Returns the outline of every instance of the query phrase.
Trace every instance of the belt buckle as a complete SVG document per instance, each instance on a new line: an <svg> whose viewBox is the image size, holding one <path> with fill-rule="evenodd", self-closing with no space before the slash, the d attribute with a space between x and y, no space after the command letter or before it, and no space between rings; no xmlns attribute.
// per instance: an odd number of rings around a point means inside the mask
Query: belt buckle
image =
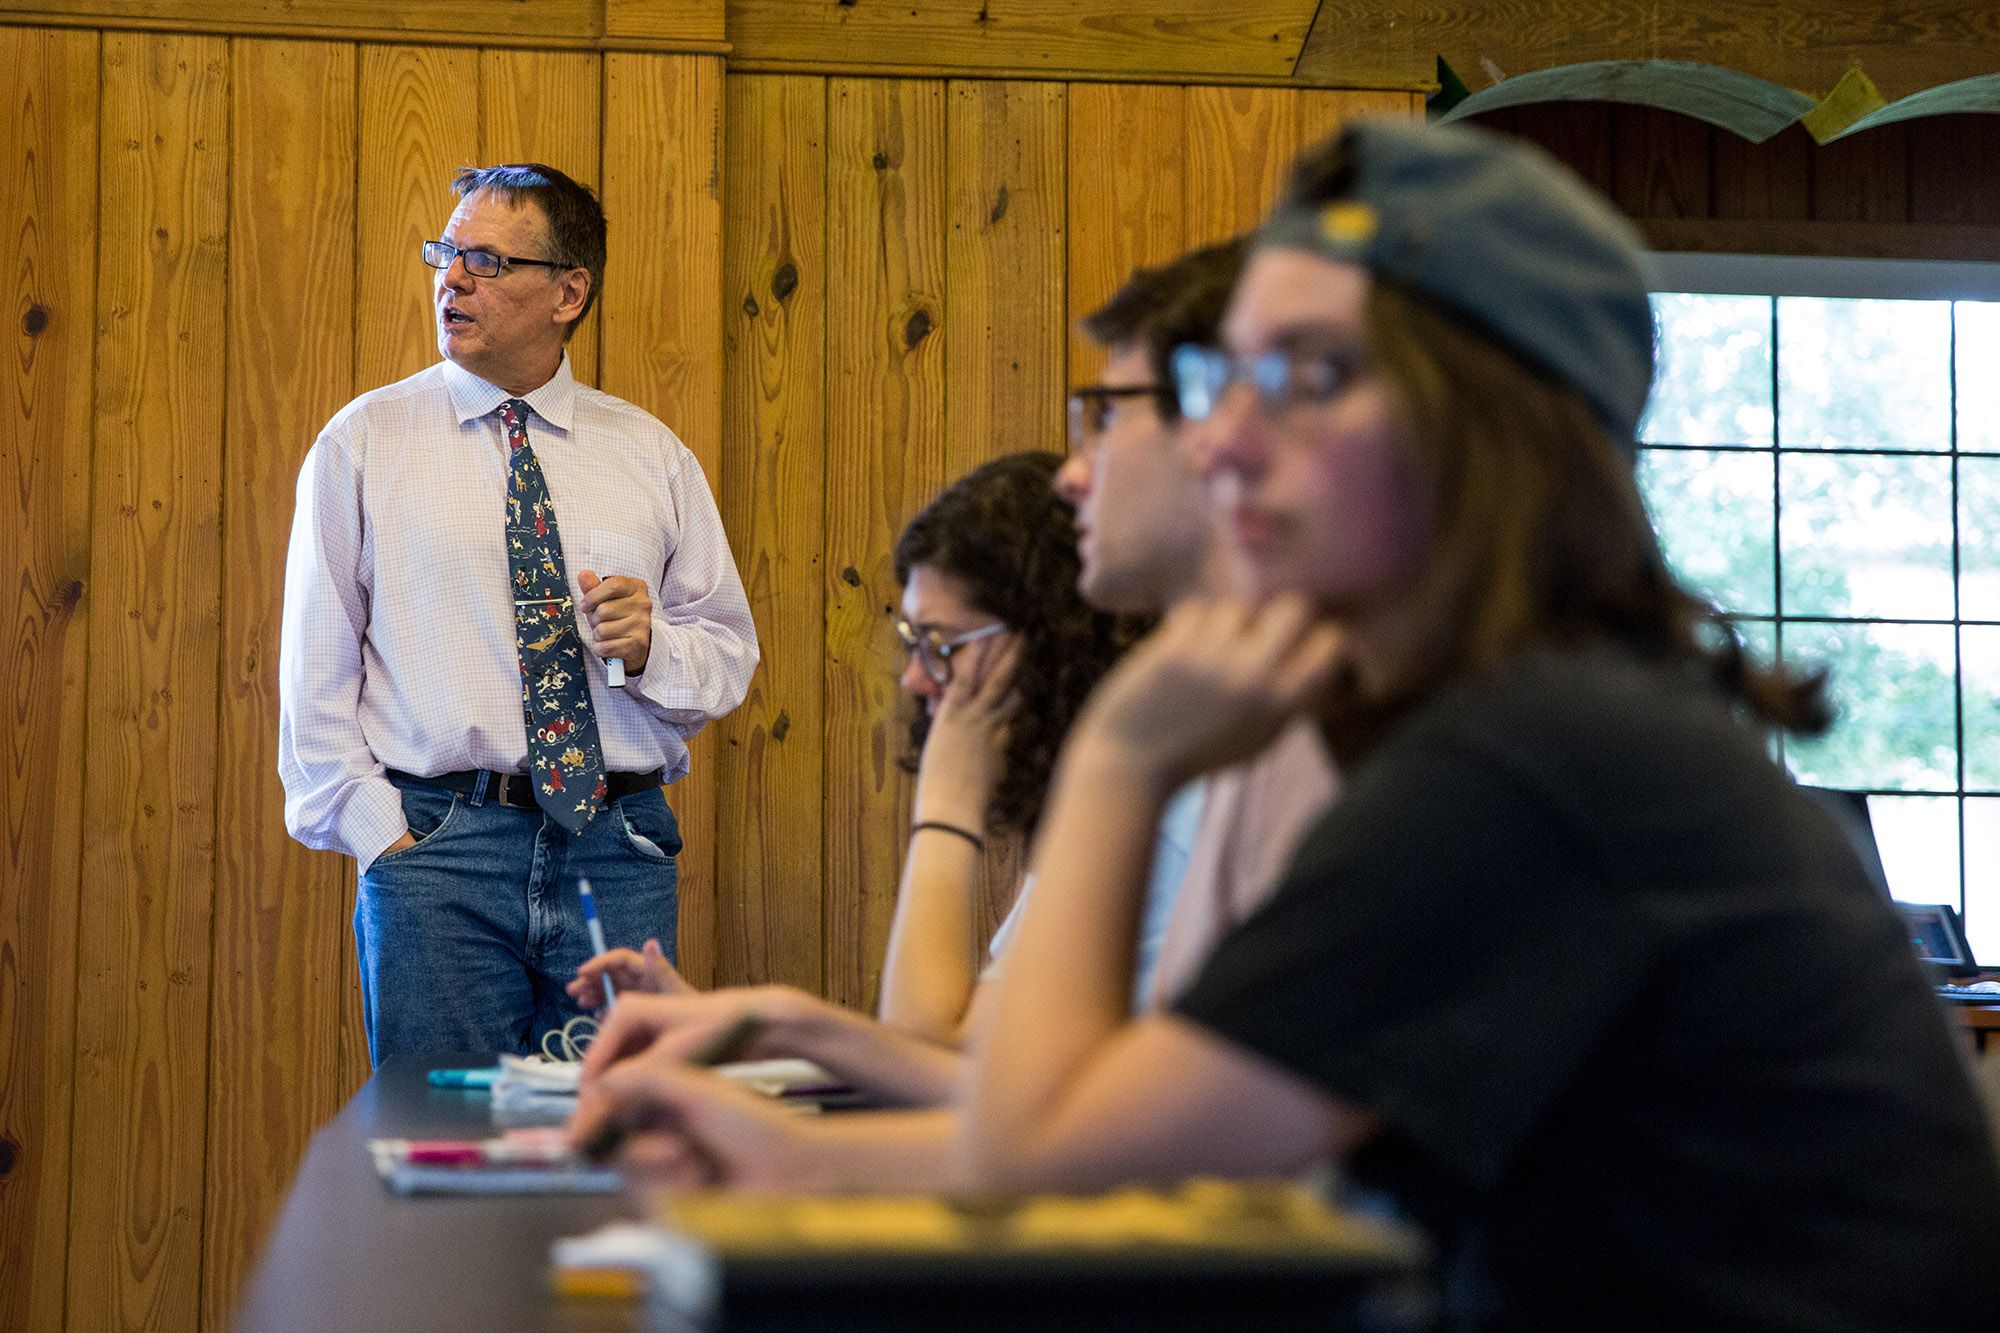
<svg viewBox="0 0 2000 1333"><path fill-rule="evenodd" d="M500 781L500 803L519 809L530 810L539 809L531 773L512 773L502 775Z"/></svg>

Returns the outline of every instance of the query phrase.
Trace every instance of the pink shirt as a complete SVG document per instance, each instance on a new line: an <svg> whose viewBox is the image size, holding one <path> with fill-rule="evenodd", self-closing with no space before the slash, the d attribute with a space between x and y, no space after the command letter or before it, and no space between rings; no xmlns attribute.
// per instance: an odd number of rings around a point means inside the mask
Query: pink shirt
<svg viewBox="0 0 2000 1333"><path fill-rule="evenodd" d="M1291 726L1251 763L1211 775L1187 870L1153 970L1147 1009L1157 1009L1172 1001L1195 980L1218 941L1268 901L1306 832L1338 795L1338 779L1313 722L1301 720Z"/></svg>

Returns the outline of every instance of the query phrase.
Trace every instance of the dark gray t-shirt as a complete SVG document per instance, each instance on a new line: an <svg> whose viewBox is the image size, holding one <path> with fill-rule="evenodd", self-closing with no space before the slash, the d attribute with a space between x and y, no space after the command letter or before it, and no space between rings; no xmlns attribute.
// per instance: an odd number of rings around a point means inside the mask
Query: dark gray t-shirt
<svg viewBox="0 0 2000 1333"><path fill-rule="evenodd" d="M1383 1129L1350 1163L1357 1181L1386 1190L1438 1239L1453 1317L1466 1327L1882 1330L1978 1328L2000 1317L2000 1172L1963 1059L1895 916L1827 815L1790 783L1710 687L1606 650L1532 654L1488 676L1454 685L1397 726L1354 774L1348 796L1309 836L1274 901L1225 941L1178 1011L1380 1117Z"/></svg>

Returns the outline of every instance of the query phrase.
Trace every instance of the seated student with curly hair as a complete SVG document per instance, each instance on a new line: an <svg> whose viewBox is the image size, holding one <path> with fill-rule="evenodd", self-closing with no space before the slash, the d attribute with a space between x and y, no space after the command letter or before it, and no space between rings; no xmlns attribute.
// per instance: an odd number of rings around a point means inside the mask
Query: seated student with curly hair
<svg viewBox="0 0 2000 1333"><path fill-rule="evenodd" d="M955 1083L962 1030L981 990L975 966L976 893L988 838L1024 839L1033 831L1062 735L1098 679L1135 636L1137 623L1091 608L1078 594L1074 510L1051 487L1062 456L1024 452L982 465L945 489L907 525L895 548L896 573L905 590L898 628L908 655L900 684L916 705L909 735L917 771L913 818L875 1019L785 985L744 986L701 992L685 984L651 941L643 951L613 950L586 963L569 989L581 1001L597 997L608 974L622 994L584 1065L588 1084L613 1060L649 1046L664 1059L681 1059L707 1045L746 1013L759 1015L762 1030L743 1057L797 1056L811 1059L879 1102L926 1107L947 1100Z"/></svg>

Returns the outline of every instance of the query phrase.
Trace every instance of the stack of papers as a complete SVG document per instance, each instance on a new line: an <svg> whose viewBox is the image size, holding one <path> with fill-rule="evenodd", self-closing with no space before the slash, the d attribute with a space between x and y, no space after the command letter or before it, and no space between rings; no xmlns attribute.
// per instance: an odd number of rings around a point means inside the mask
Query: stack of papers
<svg viewBox="0 0 2000 1333"><path fill-rule="evenodd" d="M499 1058L499 1074L492 1086L492 1107L497 1123L559 1123L567 1119L575 1107L582 1065L574 1062L556 1062L536 1057L525 1058L503 1053Z"/></svg>

